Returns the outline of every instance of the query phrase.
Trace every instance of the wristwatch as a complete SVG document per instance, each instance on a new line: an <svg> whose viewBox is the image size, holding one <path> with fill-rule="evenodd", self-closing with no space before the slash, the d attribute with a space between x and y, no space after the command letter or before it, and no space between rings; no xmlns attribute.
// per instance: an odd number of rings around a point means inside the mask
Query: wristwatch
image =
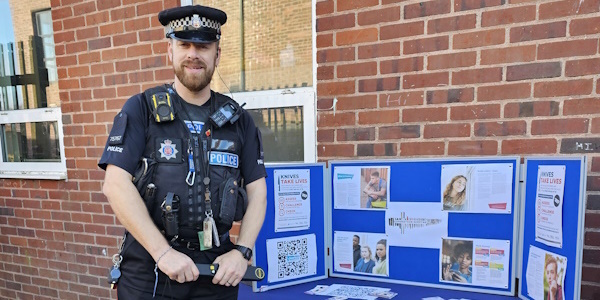
<svg viewBox="0 0 600 300"><path fill-rule="evenodd" d="M238 245L236 245L235 248L236 249L241 252L241 253L246 260L250 261L250 260L252 256L252 249L249 248L244 246Z"/></svg>

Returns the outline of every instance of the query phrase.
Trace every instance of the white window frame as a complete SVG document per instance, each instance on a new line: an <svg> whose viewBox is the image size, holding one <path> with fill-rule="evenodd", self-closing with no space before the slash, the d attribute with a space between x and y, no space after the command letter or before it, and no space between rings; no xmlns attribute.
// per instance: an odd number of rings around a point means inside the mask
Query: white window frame
<svg viewBox="0 0 600 300"><path fill-rule="evenodd" d="M304 163L312 163L316 162L316 138L315 105L315 93L312 87L298 88L258 91L233 93L231 95L234 100L241 105L245 103L244 109L248 110L257 109L283 108L288 107L301 107L303 111L303 123Z"/></svg>
<svg viewBox="0 0 600 300"><path fill-rule="evenodd" d="M40 179L62 180L67 178L67 173L63 132L62 113L60 107L50 107L46 108L4 111L0 111L0 125L19 123L52 122L57 122L58 137L60 149L60 162L8 162L2 160L4 155L0 155L0 178ZM3 154L4 148L3 140L0 139L0 154Z"/></svg>

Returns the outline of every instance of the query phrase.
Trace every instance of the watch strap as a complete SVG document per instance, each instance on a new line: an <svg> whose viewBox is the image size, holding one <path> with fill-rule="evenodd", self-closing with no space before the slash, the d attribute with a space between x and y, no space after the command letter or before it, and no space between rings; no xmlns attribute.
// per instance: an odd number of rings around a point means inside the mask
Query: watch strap
<svg viewBox="0 0 600 300"><path fill-rule="evenodd" d="M246 260L250 261L252 256L252 249L249 248L244 246L239 245L235 245L235 249L236 249L241 252L241 253Z"/></svg>

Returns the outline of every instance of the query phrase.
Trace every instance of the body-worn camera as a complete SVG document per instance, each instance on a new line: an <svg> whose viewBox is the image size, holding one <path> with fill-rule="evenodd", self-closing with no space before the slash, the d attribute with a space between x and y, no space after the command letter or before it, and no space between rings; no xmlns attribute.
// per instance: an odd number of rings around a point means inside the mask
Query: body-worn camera
<svg viewBox="0 0 600 300"><path fill-rule="evenodd" d="M178 196L171 192L168 192L161 206L162 212L162 218L166 236L172 237L178 235L178 231L179 217L178 215L179 211L180 200Z"/></svg>

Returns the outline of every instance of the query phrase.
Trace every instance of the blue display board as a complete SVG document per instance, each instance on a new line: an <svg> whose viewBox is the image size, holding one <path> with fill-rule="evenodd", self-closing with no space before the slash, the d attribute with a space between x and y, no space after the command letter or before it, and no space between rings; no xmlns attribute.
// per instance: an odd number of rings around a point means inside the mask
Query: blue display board
<svg viewBox="0 0 600 300"><path fill-rule="evenodd" d="M493 158L474 158L373 161L344 161L330 162L331 184L331 229L329 238L332 242L333 254L330 266L330 276L375 281L389 282L506 295L515 295L515 254L517 247L517 226L518 206L515 206L519 173L519 157L495 157ZM453 165L463 165L480 166L484 168L486 164L501 164L509 169L506 173L513 177L506 179L510 187L508 213L464 213L448 212L447 238L467 239L483 239L509 241L510 256L508 260L508 284L504 287L494 287L455 283L441 280L441 260L440 247L435 248L389 246L387 254L389 264L387 277L363 275L358 272L343 272L336 270L336 244L335 237L337 232L368 233L386 234L385 210L341 209L335 198L336 188L341 190L340 186L336 187L336 169L349 167L374 169L385 167L386 178L389 182L388 203L399 202L438 203L441 211L442 205L442 167ZM347 253L342 254L347 257Z"/></svg>
<svg viewBox="0 0 600 300"><path fill-rule="evenodd" d="M264 279L253 283L253 291L263 291L327 278L326 264L327 254L325 227L328 211L325 205L324 197L325 193L325 166L321 163L316 164L302 164L268 165L266 169L267 173L267 205L265 221L255 243L254 260L255 265L264 268L266 275ZM304 235L314 235L316 240L316 255L317 264L315 273L300 276L296 278L285 280L276 279L269 283L269 276L285 270L270 269L278 266L269 266L267 242L284 238L290 238ZM280 200L275 198L277 193L276 189L278 177L273 174L277 171L284 173L302 173L301 178L306 178L306 172L309 171L309 191L299 191L306 192L310 201L310 224L308 229L290 231L276 230L276 214L280 213ZM285 265L297 271L299 267L290 263ZM292 278L285 274L281 274L286 278ZM272 251L269 255L278 255Z"/></svg>
<svg viewBox="0 0 600 300"><path fill-rule="evenodd" d="M522 204L521 229L522 249L520 249L522 260L520 275L519 297L523 299L534 299L530 296L526 273L529 262L530 247L536 247L545 251L566 257L567 261L566 273L564 273L564 300L579 299L581 279L581 261L582 257L585 208L586 164L585 157L565 158L542 157L540 158L526 158L524 182L525 188ZM562 214L562 248L549 246L536 240L536 195L538 188L538 170L540 166L566 166L565 175ZM544 276L542 269L536 276Z"/></svg>

